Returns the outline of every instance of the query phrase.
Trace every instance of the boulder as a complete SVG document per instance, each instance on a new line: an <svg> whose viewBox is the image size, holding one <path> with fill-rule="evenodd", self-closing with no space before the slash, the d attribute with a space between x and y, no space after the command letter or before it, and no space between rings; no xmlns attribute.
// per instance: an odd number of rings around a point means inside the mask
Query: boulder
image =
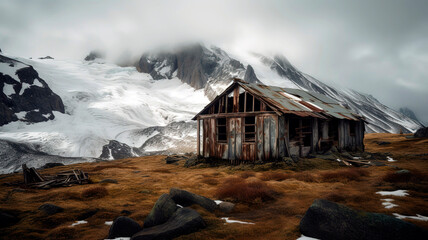
<svg viewBox="0 0 428 240"><path fill-rule="evenodd" d="M64 164L62 163L47 163L40 168L42 169L46 169L55 167L60 166L64 166Z"/></svg>
<svg viewBox="0 0 428 240"><path fill-rule="evenodd" d="M428 239L428 235L426 231L412 224L387 215L354 210L344 205L339 204L321 199L314 201L303 217L300 223L300 230L303 235L319 239L327 239L334 240L345 239L350 240L363 239L367 240L384 239L393 240L416 239Z"/></svg>
<svg viewBox="0 0 428 240"><path fill-rule="evenodd" d="M86 61L92 61L98 58L103 58L103 54L98 51L92 51L83 59Z"/></svg>
<svg viewBox="0 0 428 240"><path fill-rule="evenodd" d="M171 188L170 191L170 196L175 202L176 203L186 207L195 204L197 204L201 206L211 212L212 212L217 208L217 204L212 200L203 196L198 195L187 191L175 188Z"/></svg>
<svg viewBox="0 0 428 240"><path fill-rule="evenodd" d="M0 212L0 228L7 227L13 225L19 221L19 219L12 215L8 213L2 212Z"/></svg>
<svg viewBox="0 0 428 240"><path fill-rule="evenodd" d="M174 213L178 208L176 203L172 200L169 194L164 194L159 197L159 198L153 207L151 211L145 220L144 223L143 227L146 228L162 224L168 221L168 220Z"/></svg>
<svg viewBox="0 0 428 240"><path fill-rule="evenodd" d="M421 138L428 138L428 127L424 127L419 129L415 132L414 137Z"/></svg>
<svg viewBox="0 0 428 240"><path fill-rule="evenodd" d="M189 234L198 230L206 226L202 218L198 212L190 208L179 208L168 221L163 224L159 225L149 228L145 228L141 231L132 236L131 240L152 240L159 239L157 240L172 239L182 235Z"/></svg>
<svg viewBox="0 0 428 240"><path fill-rule="evenodd" d="M116 184L119 182L117 180L113 179L104 179L99 182L100 183L111 183Z"/></svg>
<svg viewBox="0 0 428 240"><path fill-rule="evenodd" d="M225 213L230 213L233 209L235 206L235 204L228 202L221 202L218 206L219 210Z"/></svg>
<svg viewBox="0 0 428 240"><path fill-rule="evenodd" d="M383 141L377 141L376 143L379 145L387 145L391 144L391 142Z"/></svg>
<svg viewBox="0 0 428 240"><path fill-rule="evenodd" d="M120 216L113 221L113 223L110 228L109 232L108 239L112 239L120 237L131 237L138 232L142 230L142 228L137 222L132 219L128 217L122 216Z"/></svg>
<svg viewBox="0 0 428 240"><path fill-rule="evenodd" d="M61 207L57 206L53 204L47 204L49 203L41 205L38 209L48 215L51 215L62 212L65 210Z"/></svg>
<svg viewBox="0 0 428 240"><path fill-rule="evenodd" d="M185 159L185 157L184 156L174 155L170 155L172 156L168 156L165 158L166 164L170 164L175 163L181 160Z"/></svg>

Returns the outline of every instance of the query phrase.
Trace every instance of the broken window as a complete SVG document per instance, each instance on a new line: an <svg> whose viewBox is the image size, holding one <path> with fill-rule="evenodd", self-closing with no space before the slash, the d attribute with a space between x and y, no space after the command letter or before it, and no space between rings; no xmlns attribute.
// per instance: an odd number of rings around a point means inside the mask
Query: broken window
<svg viewBox="0 0 428 240"><path fill-rule="evenodd" d="M358 123L354 121L350 121L350 136L355 136L356 134L356 130L357 124L355 123Z"/></svg>
<svg viewBox="0 0 428 240"><path fill-rule="evenodd" d="M227 133L226 122L226 118L217 118L216 122L217 132L217 139L218 143L226 143L227 141Z"/></svg>
<svg viewBox="0 0 428 240"><path fill-rule="evenodd" d="M244 142L255 142L256 126L256 117L254 116L250 116L252 117L245 117L244 120Z"/></svg>

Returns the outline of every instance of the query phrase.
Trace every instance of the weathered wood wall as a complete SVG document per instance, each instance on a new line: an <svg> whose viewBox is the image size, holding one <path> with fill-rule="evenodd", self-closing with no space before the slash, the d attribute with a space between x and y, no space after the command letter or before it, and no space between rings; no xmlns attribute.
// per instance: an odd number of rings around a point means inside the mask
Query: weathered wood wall
<svg viewBox="0 0 428 240"><path fill-rule="evenodd" d="M363 121L356 122L355 127L355 134L351 136L351 121L349 120L341 120L340 119L338 129L339 127L339 141L338 148L341 150L350 150L354 151L359 150L364 150L364 142L363 144L364 136L364 132L365 130Z"/></svg>
<svg viewBox="0 0 428 240"><path fill-rule="evenodd" d="M202 120L203 124L202 139L202 155L205 157L215 157L230 160L232 164L238 164L242 161L246 161L253 162L257 160L263 161L276 159L288 155L288 152L286 148L287 129L286 122L287 122L283 117L279 122L279 117L274 114L260 114L256 116L256 137L255 142L244 142L244 135L243 127L244 123L244 117L234 117L226 118L228 135L226 144L217 141L216 118L206 118Z"/></svg>

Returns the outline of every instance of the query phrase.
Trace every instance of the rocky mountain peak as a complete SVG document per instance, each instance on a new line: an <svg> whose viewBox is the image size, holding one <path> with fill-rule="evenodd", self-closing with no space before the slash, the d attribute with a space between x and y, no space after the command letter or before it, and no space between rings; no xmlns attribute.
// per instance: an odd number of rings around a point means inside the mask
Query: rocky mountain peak
<svg viewBox="0 0 428 240"><path fill-rule="evenodd" d="M250 65L248 65L245 73L244 80L245 81L249 83L259 83L261 82L257 77L252 66Z"/></svg>

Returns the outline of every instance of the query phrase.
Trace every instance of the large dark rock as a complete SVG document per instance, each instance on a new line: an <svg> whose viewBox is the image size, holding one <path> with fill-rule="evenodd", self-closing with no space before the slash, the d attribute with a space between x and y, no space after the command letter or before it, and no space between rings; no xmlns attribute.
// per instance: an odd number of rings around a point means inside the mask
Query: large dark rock
<svg viewBox="0 0 428 240"><path fill-rule="evenodd" d="M414 137L423 138L428 138L428 127L424 127L419 129L415 132Z"/></svg>
<svg viewBox="0 0 428 240"><path fill-rule="evenodd" d="M132 157L136 157L142 155L142 152L137 148L135 148L131 147L124 143L114 140L110 140L108 144L103 146L102 153L99 158L112 160L115 159L120 159Z"/></svg>
<svg viewBox="0 0 428 240"><path fill-rule="evenodd" d="M190 206L194 204L197 204L201 206L211 212L215 210L217 208L217 204L212 200L203 196L198 195L187 191L175 188L171 188L170 191L170 196L176 203L181 205L184 206Z"/></svg>
<svg viewBox="0 0 428 240"><path fill-rule="evenodd" d="M121 217L116 218L110 228L109 232L108 239L112 239L120 237L131 237L138 232L142 230L142 227L136 222L132 219L128 217L123 216L119 216Z"/></svg>
<svg viewBox="0 0 428 240"><path fill-rule="evenodd" d="M198 231L200 229L206 226L202 218L198 212L190 208L179 208L173 215L166 223L149 228L145 228L141 231L132 236L131 240L156 240L154 239L163 240L172 239L177 237L183 235Z"/></svg>
<svg viewBox="0 0 428 240"><path fill-rule="evenodd" d="M254 71L254 70L251 65L248 65L246 70L245 75L243 80L249 83L260 83L260 81L257 77Z"/></svg>
<svg viewBox="0 0 428 240"><path fill-rule="evenodd" d="M51 162L52 163L47 163L40 168L42 169L46 169L55 167L60 166L64 166L64 165L63 163L59 163Z"/></svg>
<svg viewBox="0 0 428 240"><path fill-rule="evenodd" d="M47 121L55 117L52 111L57 111L63 113L65 112L63 103L61 98L52 91L44 80L40 78L38 72L31 66L7 57L0 55L0 64L4 65L4 64L13 69L9 69L16 72L11 76L0 72L0 87L3 91L0 91L0 126L10 122L19 120L33 123ZM22 116L18 117L17 113L23 114Z"/></svg>
<svg viewBox="0 0 428 240"><path fill-rule="evenodd" d="M238 61L229 57L225 51L215 47L208 48L200 44L193 44L181 48L176 51L164 52L154 54L146 53L142 55L136 66L139 71L150 74L155 80L160 79L169 79L173 77L173 72L177 74L176 76L183 82L197 89L204 88L210 79L221 80L228 80L233 76L230 74L242 72L245 70L244 66Z"/></svg>
<svg viewBox="0 0 428 240"><path fill-rule="evenodd" d="M174 213L178 208L176 204L171 198L168 194L164 194L159 197L159 198L153 207L151 211L144 221L144 223L143 227L146 228L162 224L166 222Z"/></svg>
<svg viewBox="0 0 428 240"><path fill-rule="evenodd" d="M369 240L385 239L392 240L419 239L428 239L428 235L426 231L420 228L415 225L387 215L354 210L344 205L339 204L321 199L314 201L303 217L300 223L300 230L302 234L306 236L320 239L339 240L343 239L352 240L362 239Z"/></svg>
<svg viewBox="0 0 428 240"><path fill-rule="evenodd" d="M86 61L92 61L98 58L103 58L103 54L98 51L92 51L83 59Z"/></svg>
<svg viewBox="0 0 428 240"><path fill-rule="evenodd" d="M63 212L64 210L64 208L57 206L53 204L44 204L37 208L46 214L49 215L53 215L57 213Z"/></svg>
<svg viewBox="0 0 428 240"><path fill-rule="evenodd" d="M13 225L19 221L20 220L16 217L8 213L4 212L0 212L0 228L7 227Z"/></svg>

